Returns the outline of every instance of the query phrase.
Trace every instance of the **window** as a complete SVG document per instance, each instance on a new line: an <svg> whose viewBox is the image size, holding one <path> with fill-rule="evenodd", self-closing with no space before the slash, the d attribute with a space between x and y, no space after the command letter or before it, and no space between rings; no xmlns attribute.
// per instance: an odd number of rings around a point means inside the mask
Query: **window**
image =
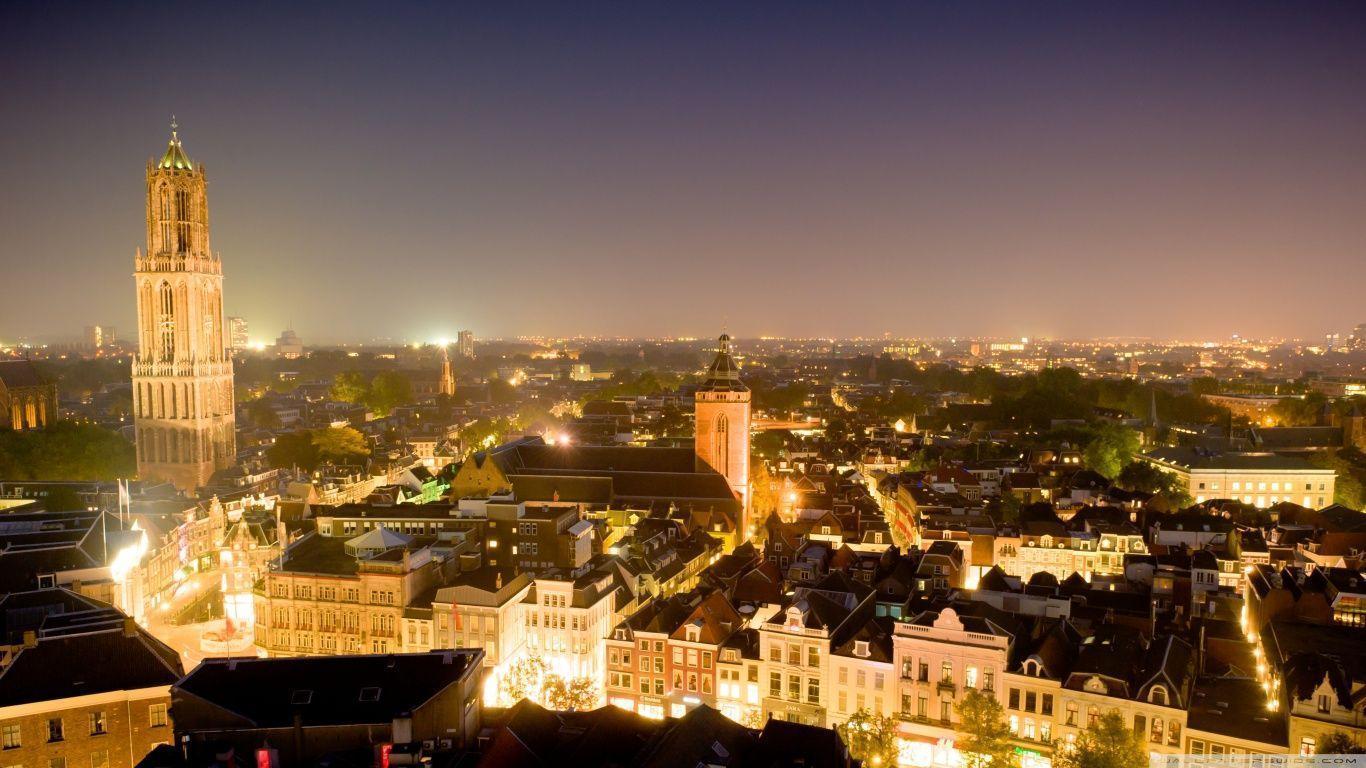
<svg viewBox="0 0 1366 768"><path fill-rule="evenodd" d="M20 724L6 724L0 730L0 746L4 749L15 749L22 747L21 730Z"/></svg>
<svg viewBox="0 0 1366 768"><path fill-rule="evenodd" d="M49 758L47 765L50 768L67 768L67 761L65 757L61 756L57 756ZM154 744L153 748L155 748Z"/></svg>
<svg viewBox="0 0 1366 768"><path fill-rule="evenodd" d="M1042 695L1042 705L1041 714L1048 716L1051 716L1053 712L1053 695L1046 693Z"/></svg>
<svg viewBox="0 0 1366 768"><path fill-rule="evenodd" d="M107 726L105 712L101 710L89 713L90 735L98 735L107 733Z"/></svg>
<svg viewBox="0 0 1366 768"><path fill-rule="evenodd" d="M1036 711L1037 699L1037 694L1033 691L1027 691L1025 695L1025 710L1031 712Z"/></svg>
<svg viewBox="0 0 1366 768"><path fill-rule="evenodd" d="M800 701L801 695L801 677L797 675L790 675L788 681L788 698L793 701Z"/></svg>
<svg viewBox="0 0 1366 768"><path fill-rule="evenodd" d="M1150 691L1149 698L1149 702L1160 705L1166 706L1168 702L1166 687L1159 685L1155 685Z"/></svg>
<svg viewBox="0 0 1366 768"><path fill-rule="evenodd" d="M1008 693L1008 708L1015 710L1019 709L1020 692L1019 689L1011 688Z"/></svg>
<svg viewBox="0 0 1366 768"><path fill-rule="evenodd" d="M1317 701L1317 712L1325 714L1331 712L1331 700L1329 695L1319 695Z"/></svg>
<svg viewBox="0 0 1366 768"><path fill-rule="evenodd" d="M983 674L983 690L986 692L994 692L994 671L985 671Z"/></svg>
<svg viewBox="0 0 1366 768"><path fill-rule="evenodd" d="M148 718L150 727L165 727L167 724L167 705L164 703L155 703L148 706Z"/></svg>
<svg viewBox="0 0 1366 768"><path fill-rule="evenodd" d="M770 647L769 658L770 662L780 663L782 659L782 650L780 646L775 644Z"/></svg>
<svg viewBox="0 0 1366 768"><path fill-rule="evenodd" d="M820 662L819 655L819 650L817 646L808 646L808 666L813 667L818 667Z"/></svg>
<svg viewBox="0 0 1366 768"><path fill-rule="evenodd" d="M928 718L927 712L928 700L926 696L919 696L917 703L917 708L916 712L918 717L923 718Z"/></svg>
<svg viewBox="0 0 1366 768"><path fill-rule="evenodd" d="M974 666L968 666L965 672L965 679L964 684L966 688L976 688L978 680L978 669Z"/></svg>
<svg viewBox="0 0 1366 768"><path fill-rule="evenodd" d="M770 696L775 698L781 696L782 690L782 678L781 673L775 671L770 674Z"/></svg>
<svg viewBox="0 0 1366 768"><path fill-rule="evenodd" d="M940 720L944 722L949 722L951 718L951 712L952 702L942 699L940 709Z"/></svg>
<svg viewBox="0 0 1366 768"><path fill-rule="evenodd" d="M807 691L807 701L812 704L819 703L820 697L820 683L819 678L808 678Z"/></svg>
<svg viewBox="0 0 1366 768"><path fill-rule="evenodd" d="M847 684L847 675L848 669L845 667L840 667L838 670L838 680L839 684L843 685Z"/></svg>
<svg viewBox="0 0 1366 768"><path fill-rule="evenodd" d="M48 720L48 742L59 742L64 740L64 724L62 718L52 718Z"/></svg>
<svg viewBox="0 0 1366 768"><path fill-rule="evenodd" d="M1072 702L1068 702L1066 705L1066 710L1065 725L1074 727L1077 726L1078 712L1078 705Z"/></svg>
<svg viewBox="0 0 1366 768"><path fill-rule="evenodd" d="M1152 721L1150 737L1150 742L1157 744L1161 744L1164 738L1163 721L1161 718L1154 718Z"/></svg>
<svg viewBox="0 0 1366 768"><path fill-rule="evenodd" d="M675 665L683 665L683 649L680 647L674 647L672 650L672 660Z"/></svg>
<svg viewBox="0 0 1366 768"><path fill-rule="evenodd" d="M91 752L90 757L90 762L91 768L109 768L110 765L107 750L96 750Z"/></svg>
<svg viewBox="0 0 1366 768"><path fill-rule="evenodd" d="M952 662L948 661L944 661L941 665L941 682L951 682L953 677L953 669Z"/></svg>

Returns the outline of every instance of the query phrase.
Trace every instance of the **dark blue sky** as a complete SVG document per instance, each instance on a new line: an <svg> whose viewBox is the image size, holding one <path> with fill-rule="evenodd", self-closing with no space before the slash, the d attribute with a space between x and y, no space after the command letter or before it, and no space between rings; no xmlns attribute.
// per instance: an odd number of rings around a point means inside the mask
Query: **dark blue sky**
<svg viewBox="0 0 1366 768"><path fill-rule="evenodd" d="M1358 3L1161 3L615 4L74 3L0 2L0 269L10 287L0 305L0 339L73 335L93 321L132 331L132 251L143 244L143 163L163 150L173 112L189 155L209 168L213 247L224 257L228 313L248 317L254 338L272 338L290 321L306 340L429 338L471 327L481 335L601 333L786 335L936 334L1213 336L1232 333L1316 336L1366 320L1366 5Z"/></svg>

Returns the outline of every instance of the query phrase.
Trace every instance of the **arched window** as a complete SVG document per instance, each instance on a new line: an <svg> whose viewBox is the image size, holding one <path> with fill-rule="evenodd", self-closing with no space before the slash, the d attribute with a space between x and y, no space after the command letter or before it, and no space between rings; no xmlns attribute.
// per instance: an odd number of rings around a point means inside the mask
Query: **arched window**
<svg viewBox="0 0 1366 768"><path fill-rule="evenodd" d="M160 243L160 250L165 253L173 252L172 240L174 213L171 192L164 183L159 187L160 215L159 225Z"/></svg>
<svg viewBox="0 0 1366 768"><path fill-rule="evenodd" d="M176 235L175 252L180 253L187 251L189 243L189 195L187 190L183 188L178 188L175 194L176 201L175 206L176 219L175 226Z"/></svg>
<svg viewBox="0 0 1366 768"><path fill-rule="evenodd" d="M1161 685L1154 685L1150 691L1148 699L1150 703L1166 706L1168 703L1167 689Z"/></svg>
<svg viewBox="0 0 1366 768"><path fill-rule="evenodd" d="M716 462L715 469L723 474L727 473L729 465L728 419L725 414L721 414L716 417L714 429L714 454Z"/></svg>
<svg viewBox="0 0 1366 768"><path fill-rule="evenodd" d="M157 322L159 361L170 362L175 359L175 306L173 290L168 282L163 281L158 288L158 315Z"/></svg>

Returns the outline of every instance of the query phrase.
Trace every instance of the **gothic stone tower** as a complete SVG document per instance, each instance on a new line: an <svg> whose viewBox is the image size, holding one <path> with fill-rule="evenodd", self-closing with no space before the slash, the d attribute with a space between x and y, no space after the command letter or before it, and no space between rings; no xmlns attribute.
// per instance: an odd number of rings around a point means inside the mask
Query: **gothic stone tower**
<svg viewBox="0 0 1366 768"><path fill-rule="evenodd" d="M227 341L222 302L222 275L220 259L210 251L205 169L194 165L184 151L173 124L171 140L161 160L147 163L147 249L135 255L135 281L137 300L138 353L132 368L138 470L141 477L168 481L186 491L205 485L214 471L230 466L235 458L234 396L232 359L226 354Z"/></svg>
<svg viewBox="0 0 1366 768"><path fill-rule="evenodd" d="M751 393L740 379L738 367L732 358L729 335L721 335L717 353L708 370L708 376L695 395L695 451L699 468L704 465L722 474L743 504L740 526L742 538L749 538L749 469L750 455Z"/></svg>

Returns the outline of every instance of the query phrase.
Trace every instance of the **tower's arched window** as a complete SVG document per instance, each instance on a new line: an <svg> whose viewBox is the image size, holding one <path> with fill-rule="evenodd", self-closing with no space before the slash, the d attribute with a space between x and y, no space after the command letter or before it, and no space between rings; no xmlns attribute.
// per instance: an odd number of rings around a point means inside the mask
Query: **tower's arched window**
<svg viewBox="0 0 1366 768"><path fill-rule="evenodd" d="M165 183L158 187L159 208L160 214L158 224L160 239L160 247L163 252L172 252L172 232L174 216L172 194Z"/></svg>
<svg viewBox="0 0 1366 768"><path fill-rule="evenodd" d="M724 414L719 414L715 420L714 435L715 442L714 453L716 464L715 469L723 474L727 473L729 465L728 417Z"/></svg>
<svg viewBox="0 0 1366 768"><path fill-rule="evenodd" d="M175 306L173 290L168 282L163 281L158 288L158 347L160 360L166 362L174 361L175 356Z"/></svg>
<svg viewBox="0 0 1366 768"><path fill-rule="evenodd" d="M181 188L176 191L176 232L177 236L175 252L179 253L187 251L189 243L190 211L189 193L186 189Z"/></svg>

